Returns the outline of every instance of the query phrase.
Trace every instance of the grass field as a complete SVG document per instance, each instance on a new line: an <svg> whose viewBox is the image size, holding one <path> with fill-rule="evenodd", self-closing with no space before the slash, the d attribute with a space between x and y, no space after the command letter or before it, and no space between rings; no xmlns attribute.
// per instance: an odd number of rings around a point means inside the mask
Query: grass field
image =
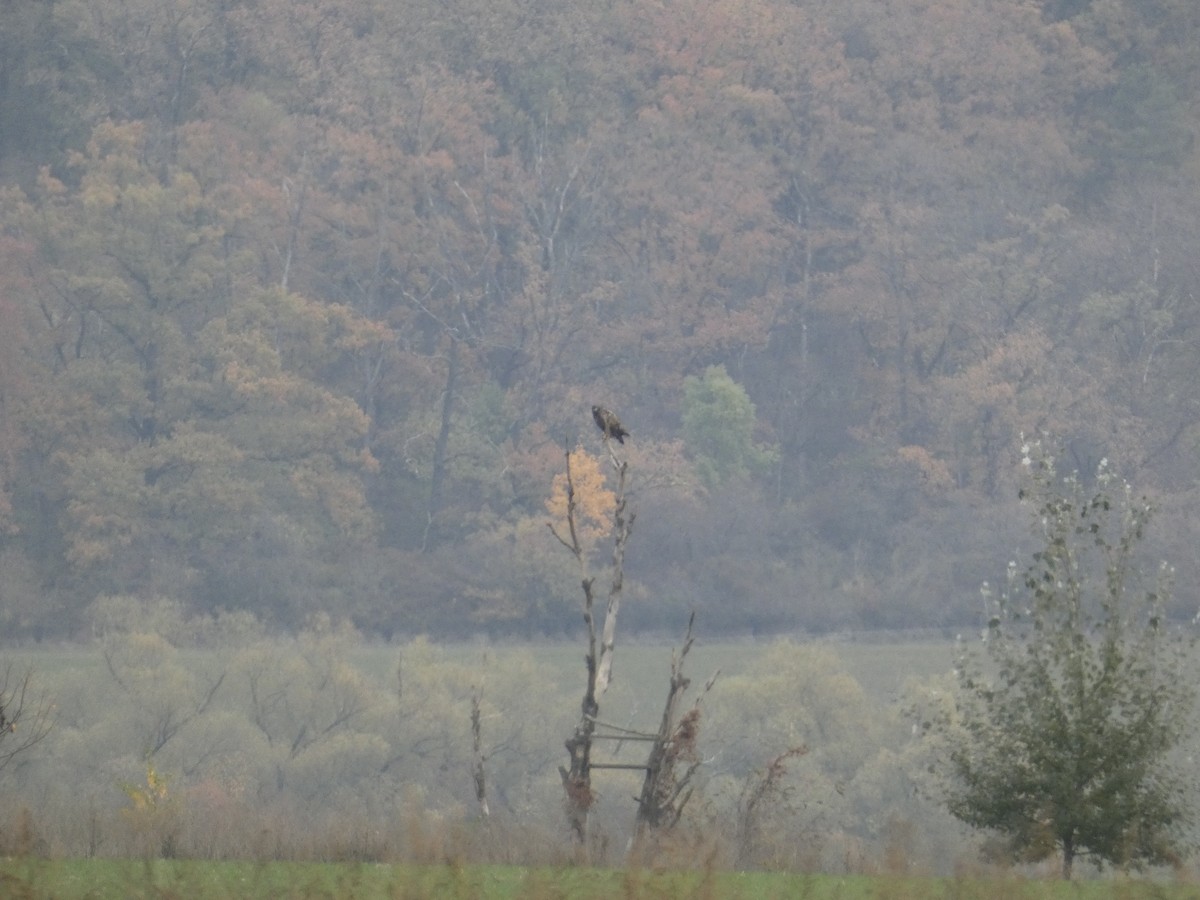
<svg viewBox="0 0 1200 900"><path fill-rule="evenodd" d="M428 866L345 864L98 860L52 861L25 859L0 861L0 896L7 898L55 898L59 900L138 900L142 898L186 898L190 900L276 900L320 898L366 900L608 900L775 900L1064 900L1180 900L1200 895L1196 886L1132 881L1063 882L1013 879L940 879L891 876L829 876L762 873L657 872L617 869Z"/></svg>

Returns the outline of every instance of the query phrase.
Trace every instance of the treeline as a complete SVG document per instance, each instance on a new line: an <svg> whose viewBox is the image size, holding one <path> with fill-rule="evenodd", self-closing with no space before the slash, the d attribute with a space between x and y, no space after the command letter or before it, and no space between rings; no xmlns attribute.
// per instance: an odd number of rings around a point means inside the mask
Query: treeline
<svg viewBox="0 0 1200 900"><path fill-rule="evenodd" d="M3 5L0 48L0 628L17 638L78 632L96 596L171 597L197 612L243 609L284 628L324 609L381 633L556 632L575 623L575 580L544 522L564 447L598 448L589 405L613 406L626 424L640 519L629 553L629 626L675 630L692 606L712 631L962 624L977 615L979 581L1001 576L1021 533L1011 475L1022 433L1054 432L1082 472L1105 457L1163 504L1160 553L1180 565L1178 604L1193 609L1200 316L1196 256L1200 13L1190 0L736 3L300 0L60 0Z"/></svg>

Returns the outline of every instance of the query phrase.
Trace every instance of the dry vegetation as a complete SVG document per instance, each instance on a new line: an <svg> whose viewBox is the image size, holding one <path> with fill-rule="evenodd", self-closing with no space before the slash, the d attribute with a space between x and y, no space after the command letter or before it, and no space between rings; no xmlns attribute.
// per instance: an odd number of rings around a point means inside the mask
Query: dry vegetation
<svg viewBox="0 0 1200 900"><path fill-rule="evenodd" d="M180 620L191 637L137 634L115 627L93 646L19 654L57 700L57 726L37 752L3 772L0 854L15 856L434 864L557 866L572 860L557 771L577 707L578 649L567 646L436 646L421 640L393 646L367 645L350 631L322 621L294 640L247 634L236 648L204 649L201 623ZM949 642L871 644L778 642L698 645L689 664L697 674L724 670L702 707L696 792L677 827L657 843L654 863L665 867L923 875L978 874L978 845L929 800L925 750L902 713L915 696L935 695L952 658ZM652 730L669 666L668 646L626 645L606 702L607 718ZM598 772L589 857L597 865L625 865L641 773ZM485 670L489 679L479 707L492 815L481 820L474 792L471 718L475 686ZM614 748L615 760L644 761L644 744ZM142 608L138 622L170 621L163 609ZM907 688L888 673L912 672ZM780 753L805 745L779 765Z"/></svg>
<svg viewBox="0 0 1200 900"><path fill-rule="evenodd" d="M366 645L351 631L321 621L295 639L267 638L252 631L218 649L206 648L201 623L172 618L169 609L139 607L133 620L162 625L163 635L128 630L110 615L109 630L91 646L15 654L56 700L56 727L40 748L2 773L5 816L0 821L0 852L58 857L172 855L190 858L556 864L569 857L557 769L577 710L578 650L568 646L436 646L422 640L394 646ZM759 840L742 862L751 866L853 870L882 865L897 821L921 821L907 866L932 873L945 852L972 853L937 808L914 798L909 770L917 764L916 743L906 750L897 692L879 683L865 692L847 667L869 669L877 651L854 644L697 644L689 664L699 680L718 667L724 672L701 707L694 795L660 854L676 863L729 865L734 861L739 797L774 756L802 742L812 749L788 770L785 790L755 813ZM604 714L615 723L653 732L671 661L667 646L627 645L616 667ZM634 819L641 772L598 771L592 860L621 864ZM472 715L477 686L486 673L487 689L478 699L491 817L481 820L475 795ZM605 759L644 762L644 743L599 747ZM910 658L914 674L931 664L927 644L886 650Z"/></svg>
<svg viewBox="0 0 1200 900"><path fill-rule="evenodd" d="M11 897L103 900L134 897L187 897L191 900L279 898L341 898L427 900L665 900L692 898L696 900L955 900L1175 900L1194 896L1194 886L1120 880L1070 883L1018 878L961 875L945 879L889 875L831 876L720 872L709 869L688 871L484 866L463 866L456 864L375 866L309 863L223 863L180 861L58 861L22 860L0 862L0 884Z"/></svg>

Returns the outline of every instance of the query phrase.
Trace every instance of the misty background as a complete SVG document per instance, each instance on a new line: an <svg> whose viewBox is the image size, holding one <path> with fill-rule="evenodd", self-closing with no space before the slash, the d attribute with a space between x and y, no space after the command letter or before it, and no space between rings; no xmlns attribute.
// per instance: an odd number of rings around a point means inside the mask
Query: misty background
<svg viewBox="0 0 1200 900"><path fill-rule="evenodd" d="M346 856L387 856L396 800L455 822L470 809L468 701L483 689L500 814L554 825L561 745L577 703L578 647L562 665L523 642L578 638L579 570L546 526L560 516L564 451L596 464L584 488L595 568L605 564L606 457L589 408L609 406L624 424L636 522L627 552L622 637L675 638L694 609L702 642L726 642L728 682L712 695L713 768L698 817L729 823L747 777L793 744L811 746L761 862L818 865L925 840L925 859L943 859L961 833L919 800L924 760L908 713L946 698L951 638L981 625L981 590L1037 549L1016 492L1023 439L1048 433L1085 479L1104 461L1160 507L1146 552L1177 567L1172 615L1189 620L1200 603L1196 474L1200 421L1200 149L1200 7L1191 0L736 0L562 0L21 0L0 3L0 636L34 662L58 708L53 750L18 769L47 846L101 853L151 840L157 852L298 854L297 821L349 835ZM782 636L878 632L880 644L800 652ZM886 643L897 629L937 639L905 653ZM658 700L613 700L631 722ZM896 662L884 673L859 667L873 655ZM137 803L168 782L162 807ZM666 677L648 661L642 685Z"/></svg>
<svg viewBox="0 0 1200 900"><path fill-rule="evenodd" d="M953 629L978 621L978 588L1028 548L1013 479L1022 436L1050 432L1085 475L1103 458L1162 507L1152 551L1177 565L1177 612L1196 609L1197 312L1196 8L1188 2L531 3L58 0L5 5L0 40L0 335L0 622L9 641L80 635L97 597L170 598L196 614L244 610L285 631L324 611L375 635L563 635L577 623L575 579L546 526L548 500L566 448L601 453L589 406L610 406L627 426L638 522L628 555L627 628L675 632L693 606L708 634L915 627Z"/></svg>

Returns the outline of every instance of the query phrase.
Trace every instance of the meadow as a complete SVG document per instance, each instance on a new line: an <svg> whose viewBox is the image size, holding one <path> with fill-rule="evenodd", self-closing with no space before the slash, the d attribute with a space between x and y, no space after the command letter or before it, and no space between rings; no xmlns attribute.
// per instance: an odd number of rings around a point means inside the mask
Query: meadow
<svg viewBox="0 0 1200 900"><path fill-rule="evenodd" d="M624 869L639 773L598 770L588 869L571 867L577 858L563 825L559 774L583 685L582 648L569 643L377 643L328 621L292 638L249 632L216 634L143 608L126 623L109 624L88 644L4 652L1 662L31 669L54 703L55 728L45 741L0 776L0 896L59 897L173 896L536 897L1051 897L1060 889L980 866L981 838L958 825L931 798L928 752L912 723L913 706L944 701L954 642L946 636L698 641L686 663L702 710L701 777L676 834L659 848L652 870ZM672 642L640 640L618 645L613 685L602 703L600 718L624 728L653 729L665 698ZM471 784L470 708L480 700L491 815L482 817ZM745 792L774 756L802 745L770 802L748 812ZM1137 883L1100 880L1077 896L1149 897ZM597 761L637 762L644 744L598 746ZM719 669L713 689L702 697L700 687Z"/></svg>
<svg viewBox="0 0 1200 900"><path fill-rule="evenodd" d="M1195 886L1130 880L1075 882L1014 878L939 878L886 875L821 875L758 872L664 871L590 868L532 868L509 866L408 865L99 860L81 861L12 860L0 862L0 890L13 900L139 900L143 898L187 898L191 900L484 900L783 900L1173 900L1196 897Z"/></svg>

